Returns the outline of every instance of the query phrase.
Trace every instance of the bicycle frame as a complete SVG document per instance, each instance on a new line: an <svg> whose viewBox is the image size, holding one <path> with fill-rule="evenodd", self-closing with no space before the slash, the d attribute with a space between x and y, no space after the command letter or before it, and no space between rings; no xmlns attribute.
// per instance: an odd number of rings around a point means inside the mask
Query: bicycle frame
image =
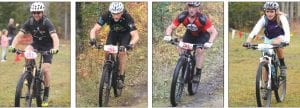
<svg viewBox="0 0 300 108"><path fill-rule="evenodd" d="M184 50L182 54L180 54L179 59L183 59L185 61L186 67L187 69L188 67L188 72L189 70L192 74L194 71L194 67L195 66L191 67L193 65L189 63L193 63L191 62L195 61L195 51L188 50ZM188 79L186 75L187 75L186 72L187 71L182 71L185 73L183 73L185 81L186 83ZM192 55L191 53L192 51Z"/></svg>
<svg viewBox="0 0 300 108"><path fill-rule="evenodd" d="M268 72L268 76L267 89L273 89L272 85L273 86L277 87L276 86L276 81L271 77L276 76L278 70L277 69L278 64L277 51L275 49L277 48L287 46L284 44L277 45L265 44L258 44L256 45L251 45L252 50L253 49L260 50L262 52L262 56L259 59L260 63L264 63L267 64ZM274 69L274 73L272 71L272 69ZM271 84L273 83L274 85ZM272 75L274 74L276 75ZM273 80L275 81L272 81Z"/></svg>
<svg viewBox="0 0 300 108"><path fill-rule="evenodd" d="M266 54L264 53L266 52L263 52L262 57L259 58L261 64L262 62L267 63L268 69L268 74L269 72L268 76L267 89L271 89L271 78L272 74L271 76L272 72L272 67L271 69L272 63L272 58L274 57L271 57Z"/></svg>
<svg viewBox="0 0 300 108"><path fill-rule="evenodd" d="M40 51L42 52L38 52L40 56L39 63L37 67L36 64L36 60L34 59L25 59L26 63L25 62L25 67L30 68L32 68L32 73L33 79L39 78L37 79L39 80L43 83L44 83L43 79L42 81L40 77L44 77L39 75L41 75L41 70L43 59L43 55L44 51ZM35 81L34 79L33 81Z"/></svg>
<svg viewBox="0 0 300 108"><path fill-rule="evenodd" d="M102 75L101 80L100 78L99 95L99 105L100 107L108 105L110 92L111 88L113 88L114 92L114 93L116 97L121 95L122 88L119 89L117 83L119 79L117 78L119 70L119 52L121 51L125 51L126 49L126 47L122 48L124 47L109 45L104 46L100 45L97 45L96 43L95 47L98 49L100 49L104 48L104 50L107 53L103 68ZM105 92L102 90L104 90L105 87ZM106 83L106 85L103 84ZM102 99L105 98L105 100ZM106 70L107 69L109 70ZM105 93L105 96L104 94Z"/></svg>
<svg viewBox="0 0 300 108"><path fill-rule="evenodd" d="M16 53L19 54L23 53L24 51L25 59L25 63L24 67L23 72L20 79L18 84L17 85L16 95L15 100L15 106L20 106L20 99L21 99L23 95L22 94L23 83L27 80L28 82L27 87L29 88L26 90L26 94L24 94L26 98L26 106L29 107L31 106L32 100L32 99L36 98L37 106L37 107L41 107L42 101L42 96L41 98L44 83L43 78L43 74L41 70L43 59L43 55L47 53L47 51L28 51L17 50ZM39 64L37 67L36 60L36 59L39 53L40 57Z"/></svg>

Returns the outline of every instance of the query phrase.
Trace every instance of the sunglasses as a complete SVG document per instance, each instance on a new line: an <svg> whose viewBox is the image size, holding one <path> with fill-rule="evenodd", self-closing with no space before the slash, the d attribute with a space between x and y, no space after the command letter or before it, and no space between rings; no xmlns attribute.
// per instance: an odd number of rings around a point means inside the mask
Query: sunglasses
<svg viewBox="0 0 300 108"><path fill-rule="evenodd" d="M39 14L43 12L41 12L32 12L32 14Z"/></svg>
<svg viewBox="0 0 300 108"><path fill-rule="evenodd" d="M192 4L188 4L188 7L198 7L200 6L196 6Z"/></svg>
<svg viewBox="0 0 300 108"><path fill-rule="evenodd" d="M265 10L266 13L275 13L275 10Z"/></svg>
<svg viewBox="0 0 300 108"><path fill-rule="evenodd" d="M112 13L112 15L120 15L122 12L118 13Z"/></svg>

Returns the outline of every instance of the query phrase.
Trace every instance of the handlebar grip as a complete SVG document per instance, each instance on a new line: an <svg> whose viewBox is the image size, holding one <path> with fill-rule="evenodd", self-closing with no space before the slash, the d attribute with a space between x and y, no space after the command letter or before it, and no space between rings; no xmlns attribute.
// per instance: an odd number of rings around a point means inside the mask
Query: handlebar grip
<svg viewBox="0 0 300 108"><path fill-rule="evenodd" d="M131 44L130 44L126 46L127 51L128 50L132 50L133 49L133 45Z"/></svg>
<svg viewBox="0 0 300 108"><path fill-rule="evenodd" d="M103 45L100 45L96 44L94 45L96 49L102 49L103 47Z"/></svg>

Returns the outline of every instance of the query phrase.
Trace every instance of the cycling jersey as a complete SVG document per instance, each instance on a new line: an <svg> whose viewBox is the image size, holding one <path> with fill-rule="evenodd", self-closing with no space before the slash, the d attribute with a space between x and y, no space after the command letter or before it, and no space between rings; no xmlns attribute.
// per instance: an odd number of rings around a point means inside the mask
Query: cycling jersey
<svg viewBox="0 0 300 108"><path fill-rule="evenodd" d="M38 49L44 51L51 50L49 49L53 48L53 41L50 34L52 33L56 33L55 27L54 26L50 20L47 17L43 16L40 21L35 21L33 17L30 17L23 25L20 30L21 32L26 33L30 33L32 36L33 41L32 46L36 49Z"/></svg>
<svg viewBox="0 0 300 108"><path fill-rule="evenodd" d="M107 12L101 15L101 17L100 15L98 20L97 23L101 26L105 25L103 24L108 24L110 27L110 31L115 32L124 32L128 31L130 32L136 30L136 27L133 19L130 14L128 14L126 10L125 10L122 15L120 20L116 22L114 20L112 17L112 14L109 12Z"/></svg>
<svg viewBox="0 0 300 108"><path fill-rule="evenodd" d="M273 21L269 20L266 18L265 19L267 20L267 24L265 24L265 30L264 32L266 37L270 39L272 39L281 35L285 35L284 34L283 28L278 25L280 24L277 24L277 21Z"/></svg>
<svg viewBox="0 0 300 108"><path fill-rule="evenodd" d="M115 32L109 32L106 43L106 45L115 45L119 44L121 46L125 46L129 45L129 43L131 39L131 37L130 32L125 32L121 33Z"/></svg>
<svg viewBox="0 0 300 108"><path fill-rule="evenodd" d="M272 21L268 20L265 16L262 16L253 29L249 35L249 37L253 38L254 36L258 34L260 30L264 27L265 29L265 36L270 39L276 38L277 37L282 36L285 38L282 40L289 43L290 41L290 31L289 24L287 19L284 15L280 15L279 17L281 25L280 27L279 25L276 21Z"/></svg>
<svg viewBox="0 0 300 108"><path fill-rule="evenodd" d="M54 26L50 20L47 17L43 16L41 20L37 21L35 21L33 17L30 17L23 25L20 30L21 32L25 33L29 33L32 35L33 43L31 44L33 48L38 50L39 51L47 51L53 48L53 41L51 37L51 33L56 33L55 27ZM46 54L48 55L43 55L43 63L52 63L52 58L53 58L52 54Z"/></svg>
<svg viewBox="0 0 300 108"><path fill-rule="evenodd" d="M178 17L173 21L173 25L177 26L176 27L180 25L181 23L186 27L187 31L187 32L191 32L191 35L196 36L200 35L198 34L200 33L207 32L207 29L211 27L212 25L212 23L210 19L205 15L199 12L198 11L195 17L195 20L192 22L189 21L188 16L188 11L185 11L178 15Z"/></svg>

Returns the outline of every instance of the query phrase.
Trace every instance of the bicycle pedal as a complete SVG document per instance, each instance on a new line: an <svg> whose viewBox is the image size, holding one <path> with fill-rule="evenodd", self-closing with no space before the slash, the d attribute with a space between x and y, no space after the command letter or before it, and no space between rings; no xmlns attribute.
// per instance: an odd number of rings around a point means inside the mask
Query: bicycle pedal
<svg viewBox="0 0 300 108"><path fill-rule="evenodd" d="M279 76L279 81L285 81L286 80L286 76Z"/></svg>

